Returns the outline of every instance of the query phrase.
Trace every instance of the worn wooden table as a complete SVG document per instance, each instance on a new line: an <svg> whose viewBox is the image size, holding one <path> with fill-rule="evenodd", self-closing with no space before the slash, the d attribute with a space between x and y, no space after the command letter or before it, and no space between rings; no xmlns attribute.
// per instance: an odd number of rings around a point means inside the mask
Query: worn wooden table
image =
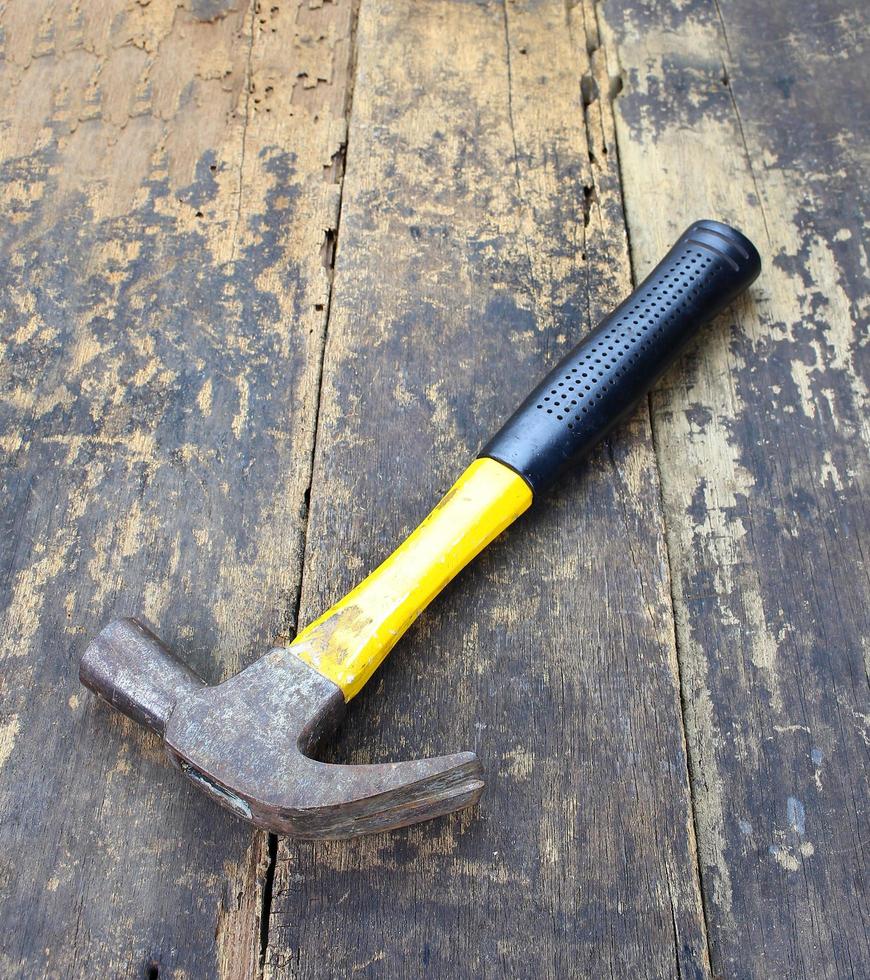
<svg viewBox="0 0 870 980"><path fill-rule="evenodd" d="M801 4L744 0L491 2L302 0L12 0L0 6L0 192L3 210L0 363L2 698L0 702L0 973L5 977L687 977L858 978L870 972L864 880L868 827L866 278L861 239L868 175L867 22L848 0ZM348 715L334 758L378 761L476 746L491 780L479 808L458 817L352 843L313 845L255 835L168 769L155 740L78 688L77 660L87 640L112 616L141 611L209 681L224 679L338 597L410 530L539 375L642 277L688 221L705 215L733 222L756 240L766 262L762 278L666 378L645 407L572 478L499 541L424 616Z"/></svg>

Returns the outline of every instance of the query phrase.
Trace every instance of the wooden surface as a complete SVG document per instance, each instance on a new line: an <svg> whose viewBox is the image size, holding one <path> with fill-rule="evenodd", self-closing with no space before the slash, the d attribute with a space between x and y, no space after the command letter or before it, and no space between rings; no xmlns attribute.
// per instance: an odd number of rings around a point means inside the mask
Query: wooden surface
<svg viewBox="0 0 870 980"><path fill-rule="evenodd" d="M353 709L337 751L353 762L475 748L491 780L477 813L347 845L280 844L269 925L266 975L330 976L360 970L376 955L386 976L562 977L573 971L594 977L617 965L628 974L694 973L705 968L702 916L689 832L690 816L659 493L647 420L642 414L619 441L597 453L589 467L505 534L420 621ZM579 321L584 330L630 287L621 209L611 193L614 150L610 109L600 105L589 132L603 165L592 165L571 74L585 58L581 20L566 30L562 3L532 9L397 2L361 7L357 46L358 65L317 440L300 619L306 622L342 594L418 522L524 390L569 347ZM595 191L601 179L601 199L584 227L584 182Z"/></svg>
<svg viewBox="0 0 870 980"><path fill-rule="evenodd" d="M89 636L114 615L141 610L180 654L212 681L225 678L294 626L330 276L324 253L338 217L351 10L286 3L267 14L242 3L199 1L179 10L174 0L153 3L11 4L3 12L2 114L3 288L2 430L3 694L0 847L3 975L141 977L152 967L172 976L207 977L220 967L243 976L259 963L260 882L268 853L249 831L168 770L157 740L98 703L77 684L77 661Z"/></svg>
<svg viewBox="0 0 870 980"><path fill-rule="evenodd" d="M653 394L653 428L663 492L702 884L713 970L724 977L865 977L870 970L865 869L868 843L868 688L867 447L866 268L862 268L862 213L866 215L867 62L838 72L868 35L856 9L830 1L810 5L798 29L787 5L766 5L761 31L758 5L746 2L656 6L653 14L641 5L617 0L606 11L626 82L617 104L624 191L635 266L641 275L689 218L708 211L736 224L754 239L767 262L753 292Z"/></svg>
<svg viewBox="0 0 870 980"><path fill-rule="evenodd" d="M236 0L102 0L84 5L14 0L0 10L0 255L0 384L2 684L0 688L0 971L4 976L371 977L860 977L870 972L864 885L868 820L866 268L861 243L867 177L866 26L854 5L823 0L802 9L745 0L524 2ZM429 825L343 844L304 844L253 834L169 770L155 741L77 687L76 662L87 639L110 617L141 610L177 651L212 682L226 677L335 600L410 530L539 375L630 288L693 217L731 220L759 244L764 276L665 379L646 408L467 570L409 634L350 710L332 757L357 762L476 748L490 780L477 810Z"/></svg>

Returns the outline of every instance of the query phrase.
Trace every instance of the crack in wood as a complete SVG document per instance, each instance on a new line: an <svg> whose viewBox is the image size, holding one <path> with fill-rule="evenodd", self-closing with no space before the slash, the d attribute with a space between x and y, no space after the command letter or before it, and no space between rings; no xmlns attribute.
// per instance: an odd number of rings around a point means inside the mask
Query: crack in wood
<svg viewBox="0 0 870 980"><path fill-rule="evenodd" d="M247 146L247 138L250 121L250 106L252 94L252 66L255 37L255 21L259 0L251 0L248 29L250 36L248 44L243 88L244 96L244 104L239 165L237 199L235 217L232 233L230 255L230 262L235 259L239 229L242 216L243 193L244 185L244 174Z"/></svg>

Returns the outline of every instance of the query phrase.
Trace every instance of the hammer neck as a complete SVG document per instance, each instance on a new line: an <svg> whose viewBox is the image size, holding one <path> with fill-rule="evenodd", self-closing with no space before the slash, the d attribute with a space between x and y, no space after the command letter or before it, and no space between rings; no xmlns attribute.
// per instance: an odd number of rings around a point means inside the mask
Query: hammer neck
<svg viewBox="0 0 870 980"><path fill-rule="evenodd" d="M419 527L376 569L350 593L299 634L290 647L295 654L340 687L347 701L357 694L388 653L426 606L474 557L532 504L532 493L527 483L508 466L488 458L480 458L473 462Z"/></svg>

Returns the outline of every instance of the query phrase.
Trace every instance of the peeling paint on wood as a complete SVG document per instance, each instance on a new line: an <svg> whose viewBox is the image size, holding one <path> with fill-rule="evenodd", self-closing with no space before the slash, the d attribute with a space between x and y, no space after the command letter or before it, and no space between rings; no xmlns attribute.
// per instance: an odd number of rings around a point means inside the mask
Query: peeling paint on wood
<svg viewBox="0 0 870 980"><path fill-rule="evenodd" d="M155 741L78 692L77 661L88 638L117 613L144 612L204 676L219 681L293 630L330 276L320 253L336 219L349 71L352 5L158 0L61 3L5 3L0 14L0 201L3 207L0 363L2 630L4 768L0 791L0 886L3 909L0 973L7 976L165 976L250 975L259 960L258 923L266 845L168 769ZM316 99L299 106L293 94L313 72L322 79Z"/></svg>
<svg viewBox="0 0 870 980"><path fill-rule="evenodd" d="M98 0L85 4L36 0L0 9L0 452L1 670L0 683L0 972L5 976L421 976L710 975L821 977L857 974L869 960L861 872L867 825L867 460L866 261L859 218L866 209L866 103L857 98L866 30L856 6L828 0L802 7L799 29L789 5L730 0L363 3L347 194L342 198L355 3L324 0ZM251 834L174 775L149 737L78 692L75 663L87 639L113 615L143 611L193 666L216 682L297 629L342 595L415 525L539 374L630 289L630 264L640 278L689 219L704 214L731 220L756 239L768 262L756 287L665 380L643 413L480 559L414 628L351 711L333 757L360 763L472 745L486 762L490 785L477 813L350 844L292 844Z"/></svg>
<svg viewBox="0 0 870 980"><path fill-rule="evenodd" d="M860 855L870 834L865 729L868 693L863 640L869 634L866 553L868 459L866 325L867 294L860 221L866 210L867 166L861 150L869 121L853 55L867 33L855 6L830 0L806 8L798 30L787 6L697 0L677 5L615 0L606 4L608 49L617 53L627 83L616 105L620 154L635 273L642 276L672 234L702 212L734 223L756 240L766 265L750 296L668 377L652 397L654 435L663 486L696 821L714 972L725 976L830 977L866 973L870 963Z"/></svg>
<svg viewBox="0 0 870 980"><path fill-rule="evenodd" d="M641 413L607 448L487 549L418 621L352 705L333 756L342 761L378 761L473 746L486 765L488 785L477 812L347 845L279 841L264 975L504 976L707 975L707 959L693 847L664 538L648 419ZM545 370L630 288L606 64L602 52L589 53L594 8L552 3L467 3L394 1L360 7L356 80L313 483L300 622L311 621L379 562L422 517Z"/></svg>

